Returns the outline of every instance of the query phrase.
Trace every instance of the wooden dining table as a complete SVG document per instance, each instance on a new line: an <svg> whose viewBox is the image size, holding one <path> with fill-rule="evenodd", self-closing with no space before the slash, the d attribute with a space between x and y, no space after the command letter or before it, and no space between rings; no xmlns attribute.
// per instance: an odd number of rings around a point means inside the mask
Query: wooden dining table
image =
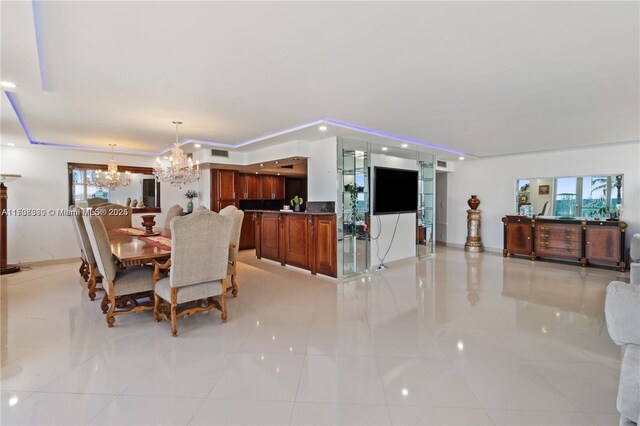
<svg viewBox="0 0 640 426"><path fill-rule="evenodd" d="M122 267L127 267L137 265L150 263L154 260L163 261L170 258L171 251L143 241L140 237L145 235L131 235L120 232L116 229L111 229L107 231L109 237L112 253ZM160 232L159 236L169 237L171 233L169 228L154 228L154 232Z"/></svg>

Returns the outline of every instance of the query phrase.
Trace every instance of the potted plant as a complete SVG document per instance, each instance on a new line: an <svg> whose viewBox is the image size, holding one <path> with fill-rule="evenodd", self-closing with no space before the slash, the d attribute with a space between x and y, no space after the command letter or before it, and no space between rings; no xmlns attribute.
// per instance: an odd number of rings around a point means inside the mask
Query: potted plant
<svg viewBox="0 0 640 426"><path fill-rule="evenodd" d="M295 197L290 200L290 205L294 207L294 211L298 212L300 211L300 207L301 205L304 201L302 198L297 195Z"/></svg>
<svg viewBox="0 0 640 426"><path fill-rule="evenodd" d="M192 214L193 210L193 198L197 198L198 196L196 191L194 190L189 190L185 193L185 197L189 200L187 204L187 212Z"/></svg>

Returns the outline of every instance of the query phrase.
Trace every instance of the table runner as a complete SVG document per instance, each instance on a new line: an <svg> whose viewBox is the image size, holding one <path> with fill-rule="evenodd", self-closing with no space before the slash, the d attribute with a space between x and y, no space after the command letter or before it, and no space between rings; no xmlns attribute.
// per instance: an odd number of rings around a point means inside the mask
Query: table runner
<svg viewBox="0 0 640 426"><path fill-rule="evenodd" d="M146 232L146 230L142 228L116 228L112 231L124 234L137 236L138 235L144 235Z"/></svg>
<svg viewBox="0 0 640 426"><path fill-rule="evenodd" d="M162 236L149 237L145 237L141 236L140 239L141 240L157 247L166 250L171 250L171 241L170 237Z"/></svg>

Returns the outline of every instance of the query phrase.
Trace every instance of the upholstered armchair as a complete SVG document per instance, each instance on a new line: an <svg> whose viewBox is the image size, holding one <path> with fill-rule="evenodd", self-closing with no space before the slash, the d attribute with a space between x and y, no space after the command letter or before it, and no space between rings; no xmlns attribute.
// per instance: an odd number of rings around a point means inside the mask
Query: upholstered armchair
<svg viewBox="0 0 640 426"><path fill-rule="evenodd" d="M631 237L630 252L630 282L636 285L640 285L640 234L636 234Z"/></svg>
<svg viewBox="0 0 640 426"><path fill-rule="evenodd" d="M170 207L167 212L164 224L164 228L170 228L170 223L173 218L177 216L182 216L184 213L183 209L179 204L178 206L177 204Z"/></svg>
<svg viewBox="0 0 640 426"><path fill-rule="evenodd" d="M170 226L172 238L171 259L162 265L156 263L154 274L154 317L156 321L164 320L170 322L172 335L177 336L178 330L177 319L186 315L215 308L220 309L222 322L226 322L227 316L225 297L230 235L234 219L209 211L196 211L191 214L172 220ZM159 280L161 269L167 269L170 265L169 276ZM178 305L185 307L179 312Z"/></svg>
<svg viewBox="0 0 640 426"><path fill-rule="evenodd" d="M152 304L141 304L138 299L148 298L153 288L153 270L149 267L143 266L124 269L118 269L113 258L107 232L102 220L96 216L82 216L83 220L93 252L98 269L103 278L103 287L106 292L101 304L102 309L106 316L108 327L113 327L116 315L126 315L153 309Z"/></svg>
<svg viewBox="0 0 640 426"><path fill-rule="evenodd" d="M117 204L107 203L94 207L104 224L106 229L123 228L128 228L132 227L132 209L133 208ZM122 212L126 212L126 214L121 214Z"/></svg>
<svg viewBox="0 0 640 426"><path fill-rule="evenodd" d="M81 274L87 284L89 300L95 300L96 290L102 290L101 288L97 288L97 281L102 279L97 271L96 262L86 229L82 217L82 209L75 206L70 206L69 210L71 213L72 224L81 252L82 263L81 268Z"/></svg>
<svg viewBox="0 0 640 426"><path fill-rule="evenodd" d="M229 275L231 276L232 292L233 296L236 297L239 289L236 281L237 269L237 260L238 256L242 224L244 216L244 212L231 205L220 210L220 215L232 217L234 221L230 239L229 256Z"/></svg>
<svg viewBox="0 0 640 426"><path fill-rule="evenodd" d="M629 284L618 281L612 281L607 288L605 303L605 314L609 335L616 344L625 347L621 366L619 387L617 398L617 409L620 414L620 425L632 425L640 422L640 285Z"/></svg>

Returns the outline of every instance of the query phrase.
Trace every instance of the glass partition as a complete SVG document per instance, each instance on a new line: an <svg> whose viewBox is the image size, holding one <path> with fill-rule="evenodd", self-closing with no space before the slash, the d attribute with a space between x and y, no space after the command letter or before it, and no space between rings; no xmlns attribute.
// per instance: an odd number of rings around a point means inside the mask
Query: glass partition
<svg viewBox="0 0 640 426"><path fill-rule="evenodd" d="M516 213L530 216L581 217L598 219L605 218L617 218L622 210L624 177L621 173L616 175L598 175L565 177L517 179L516 184Z"/></svg>
<svg viewBox="0 0 640 426"><path fill-rule="evenodd" d="M434 228L435 184L435 176L434 157L428 154L418 153L418 166L419 174L417 223L416 230L416 256L423 257L434 253L434 240L433 236Z"/></svg>
<svg viewBox="0 0 640 426"><path fill-rule="evenodd" d="M368 232L369 222L369 150L367 142L338 138L338 161L339 189L337 210L338 214L338 254L339 276L349 276L369 269L369 236Z"/></svg>

